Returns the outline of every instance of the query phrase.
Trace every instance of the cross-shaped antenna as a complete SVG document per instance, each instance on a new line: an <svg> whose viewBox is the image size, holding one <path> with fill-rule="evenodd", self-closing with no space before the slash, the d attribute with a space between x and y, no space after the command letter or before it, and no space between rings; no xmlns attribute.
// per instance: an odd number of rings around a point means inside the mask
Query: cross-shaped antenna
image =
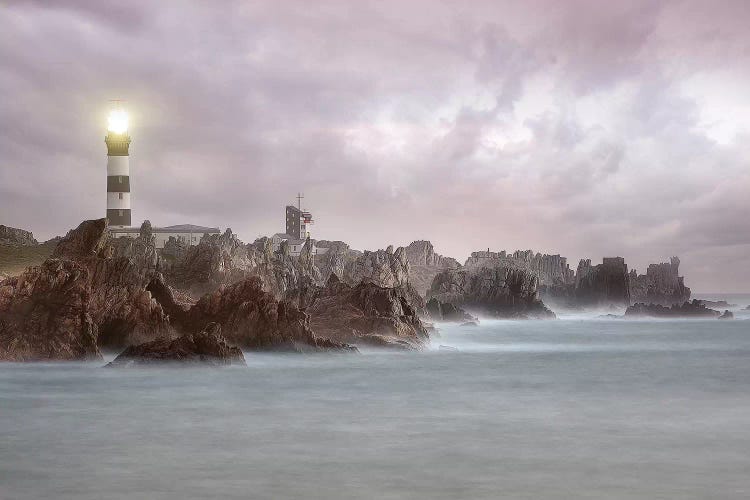
<svg viewBox="0 0 750 500"><path fill-rule="evenodd" d="M301 212L301 199L305 198L303 197L305 196L301 193L298 193L297 197L298 201L298 208Z"/></svg>

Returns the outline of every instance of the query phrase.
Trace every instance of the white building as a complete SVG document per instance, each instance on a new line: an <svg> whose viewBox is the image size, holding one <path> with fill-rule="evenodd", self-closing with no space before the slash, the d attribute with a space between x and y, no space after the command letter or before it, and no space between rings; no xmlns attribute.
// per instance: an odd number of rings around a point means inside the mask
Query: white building
<svg viewBox="0 0 750 500"><path fill-rule="evenodd" d="M163 249L166 242L172 237L179 241L190 246L197 245L205 234L221 234L220 229L187 224L164 227L155 227L151 229L155 240L155 245L157 249ZM124 237L137 238L140 232L140 228L131 227L117 228L110 226L110 232L113 238Z"/></svg>

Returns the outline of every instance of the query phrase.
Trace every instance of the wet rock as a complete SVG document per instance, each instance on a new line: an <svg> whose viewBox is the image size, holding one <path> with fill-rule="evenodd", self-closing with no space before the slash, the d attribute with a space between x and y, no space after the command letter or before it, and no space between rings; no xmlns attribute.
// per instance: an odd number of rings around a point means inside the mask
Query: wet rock
<svg viewBox="0 0 750 500"><path fill-rule="evenodd" d="M339 342L362 345L415 349L423 347L429 339L426 328L400 288L391 288L383 287L369 281L362 281L354 287L341 281L332 274L326 286L317 293L311 306L306 310L310 315L310 325L317 335Z"/></svg>
<svg viewBox="0 0 750 500"><path fill-rule="evenodd" d="M718 319L723 320L729 320L734 319L734 315L731 311L727 310L725 310L718 318Z"/></svg>
<svg viewBox="0 0 750 500"><path fill-rule="evenodd" d="M246 365L241 349L229 345L226 340L221 334L221 327L214 323L209 323L201 332L183 335L177 338L161 338L145 343L129 347L108 364L107 367L131 367L164 363L198 364L218 366L225 365Z"/></svg>
<svg viewBox="0 0 750 500"><path fill-rule="evenodd" d="M738 306L735 304L731 304L724 300L715 301L700 299L698 299L700 303L707 307L712 308L734 308Z"/></svg>
<svg viewBox="0 0 750 500"><path fill-rule="evenodd" d="M637 303L632 306L628 307L625 313L625 317L683 317L688 318L692 317L699 318L715 318L719 316L719 312L706 307L697 300L694 300L690 302L686 302L680 305L673 305L669 307L658 304L651 304Z"/></svg>

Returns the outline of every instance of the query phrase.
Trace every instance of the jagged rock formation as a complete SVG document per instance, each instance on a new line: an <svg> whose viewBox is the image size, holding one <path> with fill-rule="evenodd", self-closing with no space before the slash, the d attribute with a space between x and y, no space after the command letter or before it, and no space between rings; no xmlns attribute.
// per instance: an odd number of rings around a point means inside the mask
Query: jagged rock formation
<svg viewBox="0 0 750 500"><path fill-rule="evenodd" d="M445 269L455 269L461 267L459 263L453 258L442 256L434 252L433 244L429 241L419 240L411 243L404 249L409 266L408 275L409 281L419 295L425 297L435 276Z"/></svg>
<svg viewBox="0 0 750 500"><path fill-rule="evenodd" d="M316 334L338 342L343 342L358 345L367 345L413 349L420 348L428 341L429 335L401 288L382 287L371 281L362 280L355 287L339 280L334 273L329 278L327 285L318 292L307 311L310 315L310 324Z"/></svg>
<svg viewBox="0 0 750 500"><path fill-rule="evenodd" d="M308 316L297 308L292 302L276 299L272 294L265 291L260 278L255 276L221 288L202 297L185 315L180 325L184 331L196 331L212 321L219 324L226 339L231 343L246 349L261 351L293 351L348 350L349 346L316 336L310 328Z"/></svg>
<svg viewBox="0 0 750 500"><path fill-rule="evenodd" d="M441 302L434 297L426 302L426 310L433 321L458 322L463 323L470 322L476 322L477 318L451 303Z"/></svg>
<svg viewBox="0 0 750 500"><path fill-rule="evenodd" d="M221 327L215 323L209 323L200 333L187 334L177 338L160 338L153 341L129 347L108 364L107 367L131 367L161 363L202 364L219 366L224 365L246 365L242 351L236 347L230 346L221 334Z"/></svg>
<svg viewBox="0 0 750 500"><path fill-rule="evenodd" d="M505 251L494 252L488 251L473 252L464 265L468 268L513 266L526 268L536 273L539 279L538 289L541 300L554 302L570 307L575 303L575 273L569 266L566 258L559 255L552 255L535 253L531 250L518 250L510 254Z"/></svg>
<svg viewBox="0 0 750 500"><path fill-rule="evenodd" d="M409 281L409 264L404 249L400 248L394 252L392 246L385 250L367 251L346 266L343 274L342 281L352 284L356 284L364 280L371 282L381 287L392 288L405 286Z"/></svg>
<svg viewBox="0 0 750 500"><path fill-rule="evenodd" d="M628 269L622 257L605 258L601 264L592 267L590 259L581 260L579 264L575 279L575 297L577 305L590 306L630 305L630 290Z"/></svg>
<svg viewBox="0 0 750 500"><path fill-rule="evenodd" d="M38 245L38 243L31 232L20 229L9 227L4 225L0 225L0 245L17 246L29 246Z"/></svg>
<svg viewBox="0 0 750 500"><path fill-rule="evenodd" d="M674 305L668 307L658 304L651 304L637 303L627 308L625 315L627 317L693 317L716 318L721 314L717 311L706 307L697 300L690 301L679 305Z"/></svg>
<svg viewBox="0 0 750 500"><path fill-rule="evenodd" d="M630 292L632 301L665 305L682 304L690 298L691 290L684 285L684 278L679 275L680 258L672 257L669 263L650 264L647 269L646 275L639 275L634 269L630 274Z"/></svg>
<svg viewBox="0 0 750 500"><path fill-rule="evenodd" d="M434 298L442 302L450 303L462 307L471 313L503 318L555 318L554 314L544 306L537 293L538 277L536 273L526 268L507 263L494 267L475 266L443 271L436 276L428 293L428 298Z"/></svg>
<svg viewBox="0 0 750 500"><path fill-rule="evenodd" d="M84 222L60 241L52 256L42 266L29 268L19 276L5 281L0 288L0 343L3 351L0 358L24 360L55 359L66 360L99 357L99 348L116 348L172 334L166 315L158 304L145 289L156 270L158 262L152 242L148 244L146 232L131 244L121 246L109 238L105 219Z"/></svg>

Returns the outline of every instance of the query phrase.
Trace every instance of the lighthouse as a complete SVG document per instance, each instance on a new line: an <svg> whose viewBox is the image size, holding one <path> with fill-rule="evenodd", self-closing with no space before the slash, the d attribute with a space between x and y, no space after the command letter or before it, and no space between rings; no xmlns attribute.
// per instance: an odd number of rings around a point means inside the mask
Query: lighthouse
<svg viewBox="0 0 750 500"><path fill-rule="evenodd" d="M128 115L123 109L114 109L108 117L108 132L105 138L108 153L107 160L107 196L106 217L110 228L123 228L131 226L131 210L129 164L129 147L131 140L128 134Z"/></svg>

